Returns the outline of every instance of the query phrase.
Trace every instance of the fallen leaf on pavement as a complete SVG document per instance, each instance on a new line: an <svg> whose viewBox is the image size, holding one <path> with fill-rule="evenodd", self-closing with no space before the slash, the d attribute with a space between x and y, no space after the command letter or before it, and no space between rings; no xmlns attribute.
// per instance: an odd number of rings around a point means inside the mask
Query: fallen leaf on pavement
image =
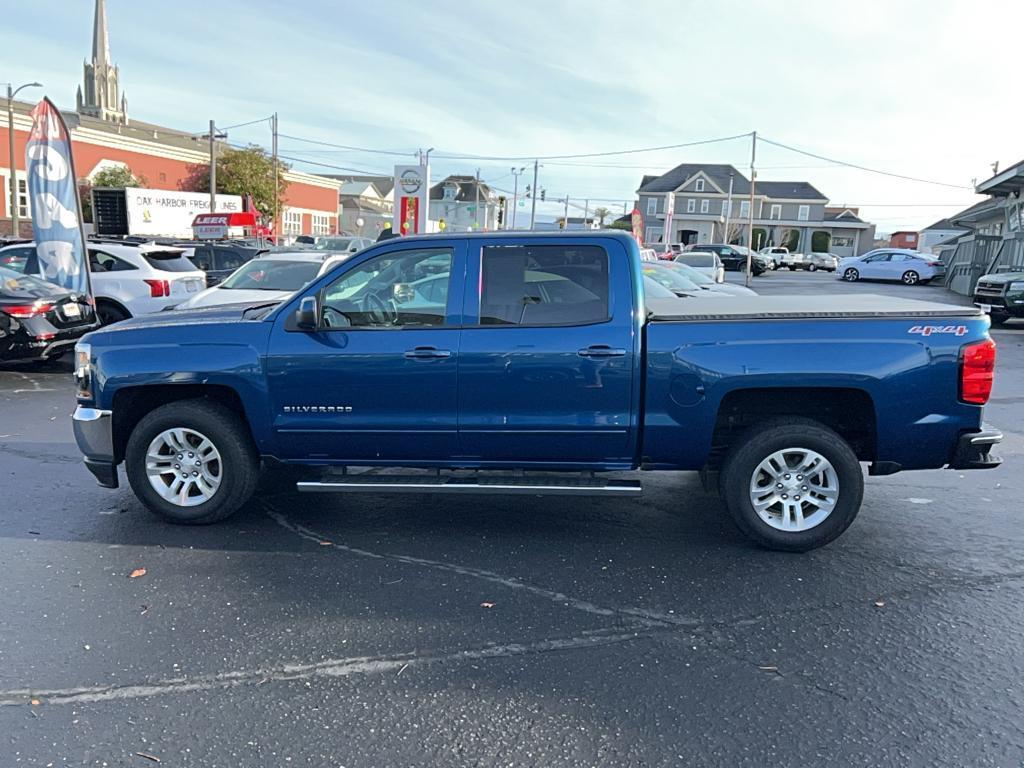
<svg viewBox="0 0 1024 768"><path fill-rule="evenodd" d="M145 568L136 568L129 574L129 578L138 578L144 576L147 572Z"/></svg>
<svg viewBox="0 0 1024 768"><path fill-rule="evenodd" d="M881 600L879 600L874 602L874 606L880 608L884 607L885 606L885 602Z"/></svg>
<svg viewBox="0 0 1024 768"><path fill-rule="evenodd" d="M481 602L481 607L488 609L493 608L496 604L492 602Z"/></svg>
<svg viewBox="0 0 1024 768"><path fill-rule="evenodd" d="M322 546L332 546L333 542L325 540L321 540L323 541L319 541L319 545Z"/></svg>
<svg viewBox="0 0 1024 768"><path fill-rule="evenodd" d="M135 755L150 761L157 763L161 762L160 758L146 753L140 752L136 752Z"/></svg>
<svg viewBox="0 0 1024 768"><path fill-rule="evenodd" d="M769 672L777 672L779 667L775 666L765 666L759 665L758 668L759 670Z"/></svg>

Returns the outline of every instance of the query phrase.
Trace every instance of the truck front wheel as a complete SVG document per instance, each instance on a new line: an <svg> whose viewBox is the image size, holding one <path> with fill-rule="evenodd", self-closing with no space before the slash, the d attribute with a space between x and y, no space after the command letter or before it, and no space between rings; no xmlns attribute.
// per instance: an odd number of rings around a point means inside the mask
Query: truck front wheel
<svg viewBox="0 0 1024 768"><path fill-rule="evenodd" d="M125 452L126 473L135 495L152 511L168 521L179 524L209 524L225 519L238 510L252 495L258 478L259 459L245 424L239 416L222 405L204 400L186 400L169 403L150 412L140 420L130 435Z"/></svg>
<svg viewBox="0 0 1024 768"><path fill-rule="evenodd" d="M854 451L842 437L818 422L803 419L764 422L751 428L738 438L724 463L720 479L722 494L737 526L757 543L770 549L804 552L830 543L848 528L858 514L863 495L863 473Z"/></svg>

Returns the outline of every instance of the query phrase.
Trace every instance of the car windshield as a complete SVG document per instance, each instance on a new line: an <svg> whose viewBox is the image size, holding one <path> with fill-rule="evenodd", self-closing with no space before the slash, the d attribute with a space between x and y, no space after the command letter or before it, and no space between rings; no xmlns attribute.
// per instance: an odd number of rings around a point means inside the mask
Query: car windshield
<svg viewBox="0 0 1024 768"><path fill-rule="evenodd" d="M701 290L699 286L678 271L665 267L657 267L652 265L643 267L643 274L669 289L673 291L696 291Z"/></svg>
<svg viewBox="0 0 1024 768"><path fill-rule="evenodd" d="M0 266L0 298L32 299L49 298L62 292L60 288L43 280L30 275L26 275Z"/></svg>
<svg viewBox="0 0 1024 768"><path fill-rule="evenodd" d="M656 298L677 298L676 294L650 277L645 276L643 280L644 284L645 298L649 299Z"/></svg>
<svg viewBox="0 0 1024 768"><path fill-rule="evenodd" d="M171 272L193 272L197 270L196 266L179 251L143 251L139 253L145 261L153 268L157 270Z"/></svg>
<svg viewBox="0 0 1024 768"><path fill-rule="evenodd" d="M316 277L321 263L314 261L297 261L262 259L255 259L242 266L217 287L220 289L227 289L279 291L295 291L300 289Z"/></svg>
<svg viewBox="0 0 1024 768"><path fill-rule="evenodd" d="M685 253L676 257L675 261L697 268L710 268L715 266L715 256L712 254L701 254Z"/></svg>
<svg viewBox="0 0 1024 768"><path fill-rule="evenodd" d="M699 286L702 285L714 285L715 281L703 273L695 269L691 266L680 261L664 262L664 266L675 271Z"/></svg>
<svg viewBox="0 0 1024 768"><path fill-rule="evenodd" d="M314 244L314 250L337 251L343 251L349 249L355 238L321 238Z"/></svg>

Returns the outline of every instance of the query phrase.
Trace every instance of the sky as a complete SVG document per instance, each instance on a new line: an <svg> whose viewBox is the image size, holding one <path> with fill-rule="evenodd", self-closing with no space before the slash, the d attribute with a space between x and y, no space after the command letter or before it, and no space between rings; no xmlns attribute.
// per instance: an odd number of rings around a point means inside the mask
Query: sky
<svg viewBox="0 0 1024 768"><path fill-rule="evenodd" d="M398 0L377 2L186 0L170 3L107 0L111 50L133 118L188 131L203 131L212 117L221 128L280 114L280 151L298 169L331 174L356 170L391 174L394 164L415 162L415 151L433 147L431 177L476 173L500 190L513 190L512 168L526 167L518 188L532 182L532 157L660 147L751 133L822 156L948 186L910 181L840 166L759 142L756 161L759 180L808 180L836 205L856 206L881 232L920 228L978 201L971 184L1024 158L1024 66L1016 39L1024 25L1024 3L1008 0L842 0L636 0L630 3L519 0L514 3ZM71 108L91 46L93 0L59 0L55 3L13 3L0 30L0 77L18 84L37 79L57 105ZM549 217L563 213L553 198L570 197L570 215L581 215L585 199L619 213L633 201L643 173L660 174L680 163L730 163L749 176L751 139L745 136L730 141L650 152L543 161L538 184L548 195L537 211ZM228 130L230 142L270 144L269 121ZM444 155L524 158L519 160L450 159ZM358 147L359 151L319 145L309 141Z"/></svg>

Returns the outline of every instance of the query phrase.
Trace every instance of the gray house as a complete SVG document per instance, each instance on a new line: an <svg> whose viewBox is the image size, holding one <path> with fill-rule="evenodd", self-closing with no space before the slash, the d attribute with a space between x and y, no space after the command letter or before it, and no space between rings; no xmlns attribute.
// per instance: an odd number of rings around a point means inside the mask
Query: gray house
<svg viewBox="0 0 1024 768"><path fill-rule="evenodd" d="M750 211L750 181L733 166L721 164L682 164L660 176L644 176L637 192L645 225L644 242L695 244L721 242L746 244ZM861 254L872 248L875 226L860 219L856 211L848 209L826 209L829 199L808 182L757 181L753 191L754 248L781 244L796 252L827 251L841 256ZM670 200L675 202L670 233L665 232L666 210Z"/></svg>

